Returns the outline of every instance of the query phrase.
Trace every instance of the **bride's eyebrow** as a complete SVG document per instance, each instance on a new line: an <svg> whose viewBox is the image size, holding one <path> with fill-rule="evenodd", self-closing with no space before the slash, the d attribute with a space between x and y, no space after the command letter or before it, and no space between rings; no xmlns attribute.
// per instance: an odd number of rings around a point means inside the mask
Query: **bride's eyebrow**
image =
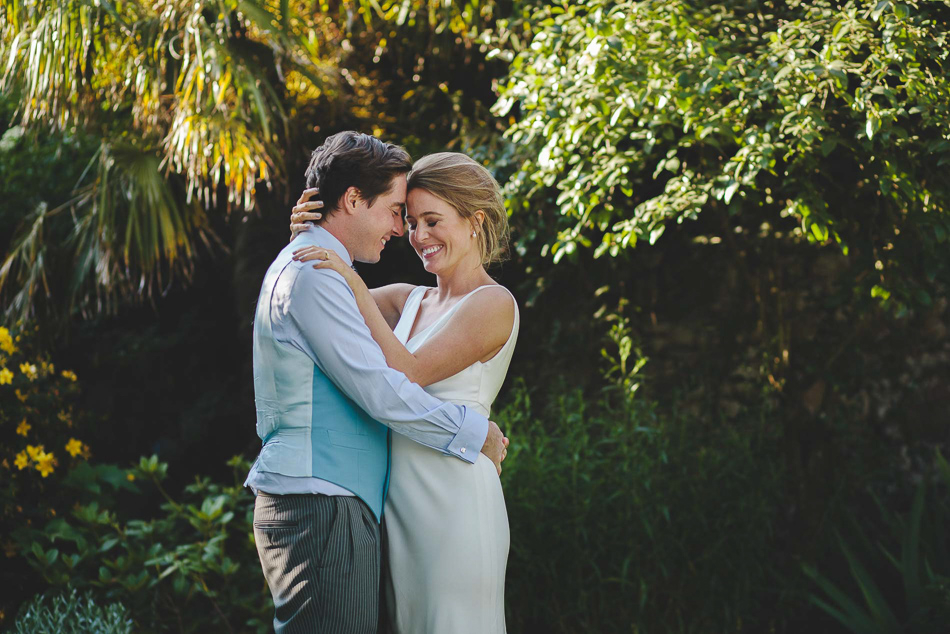
<svg viewBox="0 0 950 634"><path fill-rule="evenodd" d="M435 216L440 218L443 216L439 213L434 211L429 211L421 213L419 217L424 219L428 216ZM415 219L414 215L407 211L407 219Z"/></svg>

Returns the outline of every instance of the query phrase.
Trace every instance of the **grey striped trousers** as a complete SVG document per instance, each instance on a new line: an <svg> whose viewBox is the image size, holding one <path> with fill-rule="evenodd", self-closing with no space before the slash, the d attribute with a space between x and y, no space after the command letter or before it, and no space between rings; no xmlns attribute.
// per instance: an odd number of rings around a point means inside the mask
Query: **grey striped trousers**
<svg viewBox="0 0 950 634"><path fill-rule="evenodd" d="M256 497L254 513L254 535L263 571L275 603L274 629L277 634L376 634L379 616L380 530L376 518L366 504L356 497L313 495L269 495L261 493Z"/></svg>

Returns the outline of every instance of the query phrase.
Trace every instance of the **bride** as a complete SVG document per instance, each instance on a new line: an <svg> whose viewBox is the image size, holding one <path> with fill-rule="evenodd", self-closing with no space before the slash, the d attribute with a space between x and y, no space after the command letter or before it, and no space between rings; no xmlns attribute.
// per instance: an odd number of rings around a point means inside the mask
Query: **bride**
<svg viewBox="0 0 950 634"><path fill-rule="evenodd" d="M436 275L437 287L394 284L371 290L334 252L310 246L295 252L295 260L316 261L315 268L330 268L341 274L352 288L362 315L390 365L440 399L471 407L487 417L507 372L519 329L519 314L513 295L489 276L484 267L500 258L507 244L507 218L498 184L484 167L461 153L439 153L420 158L408 176L406 217L410 243L427 271ZM474 465L463 464L393 433L390 480L384 516L389 572L387 594L391 621L396 634L446 633L497 634L505 632L504 582L510 532L499 472L488 458L481 454ZM298 210L318 207L319 203L305 203L294 209L291 228L294 234L309 227L303 222L320 219L320 214Z"/></svg>

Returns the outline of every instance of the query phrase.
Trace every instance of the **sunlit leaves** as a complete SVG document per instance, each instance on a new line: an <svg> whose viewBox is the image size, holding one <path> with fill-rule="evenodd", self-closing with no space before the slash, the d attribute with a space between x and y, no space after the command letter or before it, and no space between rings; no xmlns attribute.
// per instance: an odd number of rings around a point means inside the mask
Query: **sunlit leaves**
<svg viewBox="0 0 950 634"><path fill-rule="evenodd" d="M251 208L256 180L268 182L280 153L274 142L284 123L279 92L267 67L289 47L289 34L274 34L279 18L265 5L227 0L143 2L94 5L79 1L48 0L30 6L7 5L7 11L18 11L21 29L4 29L4 51L8 64L3 86L23 90L24 119L66 127L76 122L121 130L124 125L144 136L161 138L174 170L186 178L188 189L211 203L205 194L220 183L227 187L229 200ZM249 53L243 42L250 29L258 33L272 52L265 58ZM226 137L227 149L216 156L211 146ZM319 77L319 68L305 61L307 75ZM293 65L305 59L298 53L289 64ZM222 162L222 156L234 156L235 163ZM115 115L128 111L131 119Z"/></svg>
<svg viewBox="0 0 950 634"><path fill-rule="evenodd" d="M945 2L766 3L753 10L745 2L718 3L605 1L564 2L537 10L531 19L534 40L515 57L494 111L501 116L518 104L521 117L507 132L523 162L507 186L514 208L553 201L564 226L545 250L558 255L582 245L581 236L599 244L594 254L614 254L642 239L654 242L666 224L696 217L711 209L760 214L758 222L773 222L776 215L799 219L798 238L820 244L836 242L847 255L859 244L865 266L874 262L874 250L888 250L888 258L925 258L930 279L950 271L932 241L918 243L910 225L946 228L950 189L940 167L950 162L950 52ZM919 269L889 266L883 284L907 284L902 297L918 296Z"/></svg>
<svg viewBox="0 0 950 634"><path fill-rule="evenodd" d="M288 138L287 89L310 95L332 91L332 65L312 52L325 27L305 4L260 0L174 0L91 3L84 0L44 0L26 4L9 0L1 5L6 18L0 26L0 51L3 63L2 89L19 97L24 125L57 129L64 136L80 129L102 138L102 149L66 208L37 214L69 215L75 223L72 246L75 277L69 305L110 306L116 294L138 295L156 290L172 273L190 270L198 227L206 228L203 208L217 206L219 194L225 193L227 208L253 209L257 187L283 178L283 158ZM49 262L48 246L62 254L63 248L43 243L41 217L26 220L7 260L0 282L16 299L9 307L21 315L40 294L51 295L43 273ZM282 86L285 72L294 74L293 86Z"/></svg>

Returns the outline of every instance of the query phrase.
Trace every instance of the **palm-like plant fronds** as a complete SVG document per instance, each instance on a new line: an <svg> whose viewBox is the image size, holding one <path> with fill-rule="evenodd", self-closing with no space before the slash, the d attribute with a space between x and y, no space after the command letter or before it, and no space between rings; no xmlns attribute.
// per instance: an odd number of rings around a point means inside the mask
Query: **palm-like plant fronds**
<svg viewBox="0 0 950 634"><path fill-rule="evenodd" d="M0 91L20 96L20 115L25 125L68 132L78 128L102 140L94 174L83 180L67 206L42 213L41 222L73 220L70 270L75 279L70 286L69 306L108 307L115 303L105 297L145 292L175 272L189 271L199 228L206 239L211 233L201 214L225 197L227 210L253 208L258 187L282 181L287 173L282 159L292 146L291 121L309 111L309 102L340 96L339 64L353 48L348 40L382 50L388 37L377 26L427 25L444 39L471 38L494 21L494 0L451 3L440 0L349 0L342 2L291 0L127 0L120 3L101 0L0 0ZM32 232L38 217L30 216L0 278L0 289L27 303L57 291L40 270L51 262L39 254L65 251L44 243L49 232ZM363 94L373 81L347 74L348 89L369 105L374 99ZM353 113L371 118L371 111L354 107ZM29 306L15 302L18 315Z"/></svg>
<svg viewBox="0 0 950 634"><path fill-rule="evenodd" d="M210 194L210 184L224 184L231 200L253 207L255 183L260 179L268 183L281 154L277 134L287 121L277 89L274 63L289 42L286 37L272 37L273 24L260 22L272 16L261 4L223 0L106 3L92 3L85 0L45 0L27 4L4 2L10 22L3 37L3 53L6 63L1 88L8 90L16 86L22 93L22 112L25 123L41 123L66 128L74 124L99 127L107 135L129 132L144 136L160 135L169 169L184 176L189 192ZM256 48L246 45L250 29L264 37ZM214 145L220 143L228 147L227 153L214 154Z"/></svg>
<svg viewBox="0 0 950 634"><path fill-rule="evenodd" d="M176 274L189 275L195 253L195 241L212 239L204 209L218 204L219 192L226 195L228 208L253 209L257 187L283 177L283 155L289 135L284 72L293 72L297 85L313 93L333 90L332 65L313 55L314 23L306 7L264 0L135 0L119 3L84 0L0 0L1 90L18 95L24 125L68 132L76 126L101 138L101 148L68 204L54 210L39 209L26 219L0 271L0 289L13 296L7 316L27 316L34 301L57 294L58 284L49 283L50 253L67 251L73 257L66 304L73 308L109 309L117 297L150 293ZM64 249L47 244L42 225L55 217L72 219L72 237Z"/></svg>
<svg viewBox="0 0 950 634"><path fill-rule="evenodd" d="M174 192L158 167L163 159L155 148L143 148L130 144L110 145L102 143L74 191L75 196L65 204L52 209L40 204L23 222L0 269L0 288L12 286L17 288L6 308L6 317L11 320L29 319L35 306L57 295L63 298L67 316L74 308L88 314L114 309L118 299L133 297L148 298L155 290L164 288L175 277L190 279L198 239L210 248L214 236L209 230L205 213L198 200L183 204L181 195ZM69 222L69 233L64 241L57 242L46 235L44 229L50 222ZM53 267L50 261L50 253L54 248L69 258L70 266Z"/></svg>

